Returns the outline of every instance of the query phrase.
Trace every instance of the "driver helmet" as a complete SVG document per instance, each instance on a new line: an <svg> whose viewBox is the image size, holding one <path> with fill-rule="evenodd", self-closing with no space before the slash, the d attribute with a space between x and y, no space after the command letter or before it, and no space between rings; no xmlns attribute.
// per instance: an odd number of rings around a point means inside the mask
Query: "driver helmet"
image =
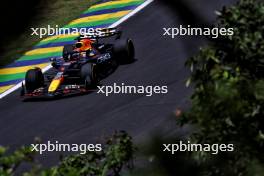
<svg viewBox="0 0 264 176"><path fill-rule="evenodd" d="M81 40L75 44L75 47L80 51L86 51L92 48L92 45L93 41L89 39L83 39Z"/></svg>

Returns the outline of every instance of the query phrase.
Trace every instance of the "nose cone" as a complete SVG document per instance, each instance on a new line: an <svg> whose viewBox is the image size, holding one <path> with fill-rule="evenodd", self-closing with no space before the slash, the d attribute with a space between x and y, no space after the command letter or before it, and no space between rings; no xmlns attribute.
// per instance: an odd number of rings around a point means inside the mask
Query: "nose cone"
<svg viewBox="0 0 264 176"><path fill-rule="evenodd" d="M59 80L53 80L50 85L48 89L48 92L51 93L55 92L58 88L60 84L61 80L57 79Z"/></svg>

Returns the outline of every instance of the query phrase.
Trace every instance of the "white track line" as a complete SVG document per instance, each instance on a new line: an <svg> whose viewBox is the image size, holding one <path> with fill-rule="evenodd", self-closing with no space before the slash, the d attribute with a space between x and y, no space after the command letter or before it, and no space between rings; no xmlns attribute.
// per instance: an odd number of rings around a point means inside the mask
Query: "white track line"
<svg viewBox="0 0 264 176"><path fill-rule="evenodd" d="M121 18L121 19L109 26L109 28L113 28L116 27L127 20L128 19L133 16L147 6L152 2L155 0L146 0L146 1L131 12L125 16ZM0 95L0 99L1 99L11 93L15 91L21 87L23 82L25 81L21 81L21 82L17 84L11 88L1 94ZM49 65L41 70L44 72L45 72L52 68L52 67L53 66Z"/></svg>
<svg viewBox="0 0 264 176"><path fill-rule="evenodd" d="M152 2L155 0L146 0L146 1L131 12L125 16L123 17L119 20L110 26L109 27L109 28L113 28L116 27L127 20L128 19L133 16L138 12L140 11L147 6Z"/></svg>

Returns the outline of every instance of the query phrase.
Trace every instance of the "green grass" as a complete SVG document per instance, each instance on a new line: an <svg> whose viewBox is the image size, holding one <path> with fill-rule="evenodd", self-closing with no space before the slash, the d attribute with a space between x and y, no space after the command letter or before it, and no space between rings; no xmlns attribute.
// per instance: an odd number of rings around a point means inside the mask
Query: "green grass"
<svg viewBox="0 0 264 176"><path fill-rule="evenodd" d="M0 66L3 66L13 62L22 56L25 52L29 50L41 40L38 36L31 36L32 30L29 28L46 27L49 25L53 27L57 26L62 27L67 24L71 21L79 17L79 15L89 8L90 6L99 1L100 0L43 0L43 2L36 7L38 12L36 16L32 18L31 24L26 31L20 33L15 41L10 41L6 43L5 50L1 55L1 61Z"/></svg>

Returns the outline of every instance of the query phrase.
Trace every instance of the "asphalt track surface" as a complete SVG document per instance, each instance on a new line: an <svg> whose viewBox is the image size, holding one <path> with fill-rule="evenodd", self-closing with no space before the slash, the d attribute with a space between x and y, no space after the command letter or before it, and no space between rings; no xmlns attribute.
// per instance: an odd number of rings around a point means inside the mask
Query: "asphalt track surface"
<svg viewBox="0 0 264 176"><path fill-rule="evenodd" d="M27 145L31 144L36 136L41 138L44 142L49 140L54 142L57 140L61 143L93 143L112 133L116 130L125 130L131 134L136 142L143 141L156 131L164 136L175 132L185 134L187 129L178 129L169 117L176 108L187 108L190 104L189 100L192 90L185 87L185 81L189 74L188 70L184 67L185 60L196 53L201 45L206 43L204 38L200 37L178 37L174 39L170 39L162 36L163 32L163 27L171 27L186 23L198 17L202 20L210 23L215 19L214 10L218 8L223 4L229 1L219 3L215 1L195 3L190 10L197 10L197 16L191 16L186 9L186 14L182 13L178 13L177 8L172 10L171 6L155 1L120 26L124 33L124 37L131 37L134 41L136 49L136 56L137 60L134 64L120 66L116 71L102 82L103 85L111 85L115 82L118 84L124 83L127 85L167 85L169 90L168 94L156 95L149 97L142 95L122 95L118 94L107 97L101 94L93 93L81 96L76 96L57 100L47 101L21 102L19 95L19 90L0 100L0 145L9 146L15 148L21 145ZM48 165L54 164L58 159L59 153L51 153L41 156L41 160Z"/></svg>

